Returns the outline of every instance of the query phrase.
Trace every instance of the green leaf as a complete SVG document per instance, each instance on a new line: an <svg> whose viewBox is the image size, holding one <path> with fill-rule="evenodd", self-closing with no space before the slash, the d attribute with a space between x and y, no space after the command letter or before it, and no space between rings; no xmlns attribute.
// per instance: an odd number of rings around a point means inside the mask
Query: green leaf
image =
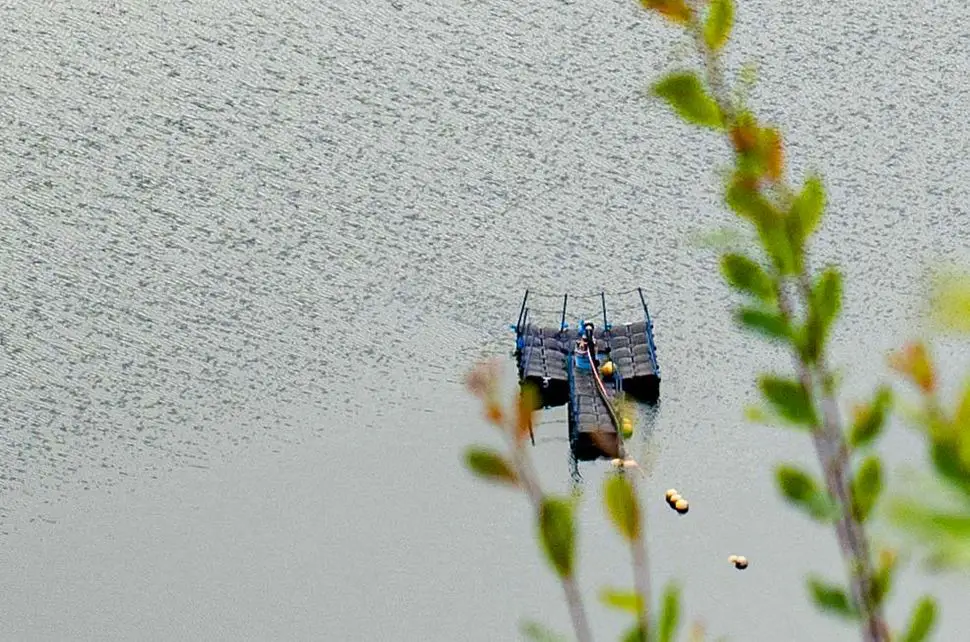
<svg viewBox="0 0 970 642"><path fill-rule="evenodd" d="M608 475L604 485L604 499L607 511L610 517L620 534L628 540L633 541L641 537L641 519L639 507L633 486L629 479L622 474Z"/></svg>
<svg viewBox="0 0 970 642"><path fill-rule="evenodd" d="M735 169L738 175L746 177L755 182L767 173L767 160L764 154L758 153L758 149L754 148L737 154L735 157L736 160ZM782 216L776 215L777 221L782 222Z"/></svg>
<svg viewBox="0 0 970 642"><path fill-rule="evenodd" d="M821 274L812 289L810 314L806 329L806 343L803 350L804 357L812 363L822 353L833 323L841 309L842 295L842 284L841 275L835 267L828 267Z"/></svg>
<svg viewBox="0 0 970 642"><path fill-rule="evenodd" d="M752 423L769 424L771 419L770 413L767 412L765 408L757 405L746 405L743 412L745 420Z"/></svg>
<svg viewBox="0 0 970 642"><path fill-rule="evenodd" d="M917 604L911 617L909 625L905 633L900 640L900 642L922 642L927 639L935 623L937 607L934 599L928 596L923 596Z"/></svg>
<svg viewBox="0 0 970 642"><path fill-rule="evenodd" d="M822 610L832 614L851 619L857 618L858 614L845 590L811 575L807 581L809 590L816 605Z"/></svg>
<svg viewBox="0 0 970 642"><path fill-rule="evenodd" d="M648 637L647 633L638 622L621 637L621 642L648 642Z"/></svg>
<svg viewBox="0 0 970 642"><path fill-rule="evenodd" d="M602 603L607 606L636 615L640 614L643 608L643 599L636 591L624 590L609 587L601 589L599 596Z"/></svg>
<svg viewBox="0 0 970 642"><path fill-rule="evenodd" d="M709 49L716 51L726 43L733 25L734 17L734 8L732 0L712 0L704 27L704 39Z"/></svg>
<svg viewBox="0 0 970 642"><path fill-rule="evenodd" d="M525 638L533 642L567 642L567 637L558 633L539 623L531 620L520 623L520 631Z"/></svg>
<svg viewBox="0 0 970 642"><path fill-rule="evenodd" d="M970 380L963 383L963 391L960 396L956 409L953 414L953 420L952 429L956 443L956 450L959 455L962 470L970 471ZM970 472L965 477L970 482Z"/></svg>
<svg viewBox="0 0 970 642"><path fill-rule="evenodd" d="M941 477L970 496L970 471L964 466L959 454L949 441L932 442L930 449L930 455L933 466Z"/></svg>
<svg viewBox="0 0 970 642"><path fill-rule="evenodd" d="M792 257L793 267L791 274L796 274L801 273L805 260L805 240L799 227L798 221L789 215L784 220L784 237L788 244L789 250Z"/></svg>
<svg viewBox="0 0 970 642"><path fill-rule="evenodd" d="M891 591L894 572L896 568L897 560L896 554L888 550L883 550L880 555L877 566L874 572L871 592L873 604L878 605L882 604Z"/></svg>
<svg viewBox="0 0 970 642"><path fill-rule="evenodd" d="M718 105L709 95L697 75L692 72L676 72L668 75L653 85L652 91L657 96L665 100L686 122L716 129L724 128L723 116Z"/></svg>
<svg viewBox="0 0 970 642"><path fill-rule="evenodd" d="M789 502L805 511L809 516L818 521L829 521L835 517L835 505L829 496L809 474L791 465L783 464L776 469L776 482L782 494Z"/></svg>
<svg viewBox="0 0 970 642"><path fill-rule="evenodd" d="M817 420L813 402L800 382L771 375L762 375L759 379L759 387L765 398L776 412L791 423L816 426Z"/></svg>
<svg viewBox="0 0 970 642"><path fill-rule="evenodd" d="M816 230L821 219L825 204L825 193L821 180L817 177L811 177L805 183L802 190L792 203L789 216L797 227L800 239L804 240L811 236Z"/></svg>
<svg viewBox="0 0 970 642"><path fill-rule="evenodd" d="M752 307L742 306L736 310L735 315L736 321L743 327L772 339L786 340L790 338L791 332L787 322L780 314Z"/></svg>
<svg viewBox="0 0 970 642"><path fill-rule="evenodd" d="M518 485L518 477L512 466L503 458L501 454L491 449L480 447L470 447L465 454L465 461L468 468L476 475L490 481L515 485Z"/></svg>
<svg viewBox="0 0 970 642"><path fill-rule="evenodd" d="M813 364L817 361L820 351L820 346L818 338L819 333L817 320L813 315L809 315L809 317L803 325L792 328L792 343L797 349L802 360L807 363Z"/></svg>
<svg viewBox="0 0 970 642"><path fill-rule="evenodd" d="M964 386L955 413L953 422L959 434L970 434L970 379L964 383Z"/></svg>
<svg viewBox="0 0 970 642"><path fill-rule="evenodd" d="M760 230L767 227L780 228L781 218L776 209L756 190L746 186L742 180L733 180L727 190L725 198L728 205L736 214L754 224Z"/></svg>
<svg viewBox="0 0 970 642"><path fill-rule="evenodd" d="M892 403L892 396L891 389L882 385L877 391L873 402L858 411L849 430L848 439L850 446L854 449L862 448L871 444L880 433L885 423L887 413Z"/></svg>
<svg viewBox="0 0 970 642"><path fill-rule="evenodd" d="M790 242L783 227L778 225L772 225L758 228L759 236L763 246L771 258L777 270L784 275L791 275L797 273L800 265L796 249Z"/></svg>
<svg viewBox="0 0 970 642"><path fill-rule="evenodd" d="M958 512L945 512L937 508L926 506L926 500L922 498L918 501L897 500L892 503L889 517L897 528L919 544L928 547L932 565L937 568L970 568L970 517L961 505Z"/></svg>
<svg viewBox="0 0 970 642"><path fill-rule="evenodd" d="M755 261L741 254L731 253L723 256L721 260L721 268L726 280L731 286L744 293L749 294L765 302L772 302L776 298L774 282L765 270Z"/></svg>
<svg viewBox="0 0 970 642"><path fill-rule="evenodd" d="M743 409L743 419L748 422L755 424L760 424L766 426L779 427L779 422L786 421L779 418L777 414L773 412L771 408L760 402L758 403L745 405ZM799 424L790 426L794 428L811 432L812 427Z"/></svg>
<svg viewBox="0 0 970 642"><path fill-rule="evenodd" d="M794 502L803 503L810 500L814 494L818 492L819 487L810 475L799 469L789 465L781 465L776 470L776 479L780 489L785 497Z"/></svg>
<svg viewBox="0 0 970 642"><path fill-rule="evenodd" d="M947 537L958 539L970 540L970 515L958 513L946 513L939 510L916 505L908 504L902 512L898 506L895 514L897 518L902 518L901 524L909 528L918 529L926 535L935 532L940 538Z"/></svg>
<svg viewBox="0 0 970 642"><path fill-rule="evenodd" d="M970 275L953 270L944 270L934 276L930 301L931 311L931 319L940 330L952 333L970 333Z"/></svg>
<svg viewBox="0 0 970 642"><path fill-rule="evenodd" d="M539 514L539 534L543 549L550 563L559 576L565 578L571 577L573 573L575 552L575 527L572 501L568 499L545 497L542 501Z"/></svg>
<svg viewBox="0 0 970 642"><path fill-rule="evenodd" d="M871 455L861 462L852 482L852 493L853 505L856 518L863 522L867 519L880 494L883 484L881 462L877 456Z"/></svg>
<svg viewBox="0 0 970 642"><path fill-rule="evenodd" d="M829 266L822 272L813 289L813 296L815 309L824 329L828 330L841 309L842 299L842 275L835 266Z"/></svg>
<svg viewBox="0 0 970 642"><path fill-rule="evenodd" d="M793 274L797 266L793 249L785 229L785 220L775 206L763 196L757 188L751 186L749 179L742 175L735 175L727 188L725 198L728 205L738 216L753 223L758 233L762 246L770 257L777 270L783 274Z"/></svg>
<svg viewBox="0 0 970 642"><path fill-rule="evenodd" d="M669 583L666 588L663 595L658 634L658 642L673 642L679 622L680 612L680 589L675 583Z"/></svg>

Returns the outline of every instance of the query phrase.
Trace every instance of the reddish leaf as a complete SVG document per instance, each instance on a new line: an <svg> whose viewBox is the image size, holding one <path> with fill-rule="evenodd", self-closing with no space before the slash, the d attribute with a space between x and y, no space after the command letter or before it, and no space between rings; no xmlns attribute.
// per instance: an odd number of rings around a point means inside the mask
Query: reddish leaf
<svg viewBox="0 0 970 642"><path fill-rule="evenodd" d="M675 23L684 24L688 23L692 17L692 10L684 0L640 0L642 5L649 10L654 10Z"/></svg>
<svg viewBox="0 0 970 642"><path fill-rule="evenodd" d="M934 368L924 344L918 341L909 343L900 350L890 355L889 360L890 367L907 377L925 394L931 394L936 388L936 377Z"/></svg>
<svg viewBox="0 0 970 642"><path fill-rule="evenodd" d="M762 148L765 158L766 171L769 179L773 181L777 181L781 178L784 168L784 156L782 139L780 133L775 129L771 128L762 130Z"/></svg>

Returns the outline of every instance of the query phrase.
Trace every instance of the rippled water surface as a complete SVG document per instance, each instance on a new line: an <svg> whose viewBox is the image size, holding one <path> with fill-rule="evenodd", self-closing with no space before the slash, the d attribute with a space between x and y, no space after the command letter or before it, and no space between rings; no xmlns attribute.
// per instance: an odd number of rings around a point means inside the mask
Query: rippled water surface
<svg viewBox="0 0 970 642"><path fill-rule="evenodd" d="M771 485L772 462L811 458L803 437L745 424L740 415L758 369L786 367L783 356L733 329L713 254L696 247L696 234L731 222L718 200L716 165L728 160L720 140L682 126L641 92L666 67L691 63L688 46L631 1L271 2L96 1L0 5L0 531L0 639L21 640L195 639L515 640L520 617L569 626L560 595L537 550L523 499L473 482L458 464L465 444L495 440L460 385L464 369L481 356L506 355L522 290L587 292L643 286L651 303L664 378L661 405L647 414L637 443L654 495L675 484L693 501L690 516L679 519L657 500L649 514L655 581L677 576L685 585L686 617L734 640L852 639L852 629L813 613L801 580L809 568L840 576L833 538L781 505ZM846 391L860 396L884 374L882 353L919 332L923 270L939 260L969 263L968 8L963 1L782 3L741 1L731 66L755 60L761 76L751 101L786 131L794 171L821 170L829 189L831 212L813 251L818 261L842 261L847 275L846 311L833 359L847 368ZM595 604L596 586L630 582L624 549L603 520L598 485L603 465L585 466L581 577L606 640L625 623ZM945 608L939 640L959 640L968 625L966 582L909 574L892 606L895 625L919 591L933 585ZM568 487L564 413L547 412L534 455L549 488ZM899 425L883 444L895 465L918 461L919 441ZM970 364L967 347L955 344L941 356L952 374ZM746 553L753 565L742 575L726 564L729 553Z"/></svg>

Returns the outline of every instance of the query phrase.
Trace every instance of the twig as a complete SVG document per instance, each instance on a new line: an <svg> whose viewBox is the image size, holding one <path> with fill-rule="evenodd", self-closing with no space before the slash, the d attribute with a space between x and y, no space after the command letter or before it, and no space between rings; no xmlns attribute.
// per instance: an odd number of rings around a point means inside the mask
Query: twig
<svg viewBox="0 0 970 642"><path fill-rule="evenodd" d="M836 533L843 557L849 567L851 591L863 622L863 641L868 642L889 642L889 632L880 607L872 598L873 572L868 539L863 524L857 520L853 512L849 479L851 474L850 461L837 401L829 386L830 374L827 368L824 351L820 353L813 366L803 360L798 351L794 349L793 354L798 377L806 392L813 395L821 407L822 419L813 432L812 440L820 463L823 469L827 490L836 501L839 513L836 525ZM735 122L737 115L729 98L720 61L716 53L706 45L701 24L692 17L689 27L703 60L706 78L713 98L718 105L727 122ZM808 268L804 266L798 277L799 291L806 304L811 304L812 289ZM789 325L794 317L790 300L783 287L779 289L779 310ZM781 193L792 194L791 188L784 181L780 181Z"/></svg>
<svg viewBox="0 0 970 642"><path fill-rule="evenodd" d="M510 446L512 460L526 494L530 501L537 519L540 515L544 496L529 457L526 452L517 441L513 431L504 431ZM567 577L559 576L578 642L592 642L592 636L581 593L573 575Z"/></svg>
<svg viewBox="0 0 970 642"><path fill-rule="evenodd" d="M649 629L649 610L651 603L651 593L648 552L646 542L646 512L641 510L641 527L639 537L631 542L631 550L633 561L634 583L636 591L640 594L642 602L638 616L643 635L649 639L648 633ZM639 494L634 491L634 495L639 504Z"/></svg>

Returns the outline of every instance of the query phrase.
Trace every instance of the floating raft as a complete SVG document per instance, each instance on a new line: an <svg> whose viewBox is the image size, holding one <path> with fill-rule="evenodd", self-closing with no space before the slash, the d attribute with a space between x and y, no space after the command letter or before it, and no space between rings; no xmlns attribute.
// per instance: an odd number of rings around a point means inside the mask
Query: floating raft
<svg viewBox="0 0 970 642"><path fill-rule="evenodd" d="M568 405L570 446L577 459L584 460L618 456L622 449L622 439L618 431L616 412L611 405L620 393L640 401L655 403L659 397L660 369L657 360L652 321L641 288L623 294L636 293L635 305L624 308L628 313L632 310L643 319L613 325L609 320L606 293L584 297L573 297L572 302L595 299L599 309L595 319L580 316L575 328L566 322L571 299L568 294L556 297L562 304L557 323L540 323L536 319L550 316L549 312L530 307L530 291L525 293L516 326L516 355L520 385L533 387L538 391L541 408ZM597 377L590 362L590 354L576 348L591 343L596 348L593 357L597 365L612 361L614 371L609 377Z"/></svg>

